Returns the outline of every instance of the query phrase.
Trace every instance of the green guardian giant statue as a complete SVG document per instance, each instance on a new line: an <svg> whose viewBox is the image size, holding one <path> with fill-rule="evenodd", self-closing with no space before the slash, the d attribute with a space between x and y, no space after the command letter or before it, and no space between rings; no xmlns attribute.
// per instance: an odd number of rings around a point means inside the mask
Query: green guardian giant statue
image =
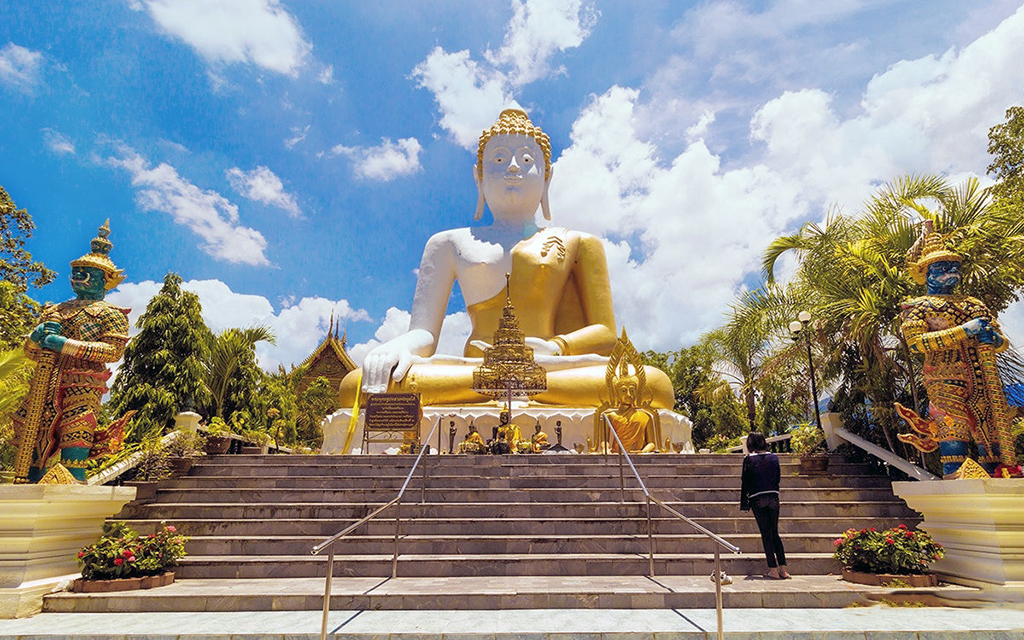
<svg viewBox="0 0 1024 640"><path fill-rule="evenodd" d="M45 307L42 314L42 321L27 338L24 347L27 356L37 364L28 395L22 405L12 416L17 437L18 451L15 463L16 483L39 482L49 470L57 480L68 476L57 465L64 467L77 482L84 482L86 467L90 458L106 453L117 440L127 416L104 430L97 430L97 415L110 373L105 365L121 360L129 335L128 311L103 300L106 293L125 278L108 257L113 244L108 239L109 221L99 229L98 237L91 241L91 252L72 262L71 285L77 297L59 304Z"/></svg>

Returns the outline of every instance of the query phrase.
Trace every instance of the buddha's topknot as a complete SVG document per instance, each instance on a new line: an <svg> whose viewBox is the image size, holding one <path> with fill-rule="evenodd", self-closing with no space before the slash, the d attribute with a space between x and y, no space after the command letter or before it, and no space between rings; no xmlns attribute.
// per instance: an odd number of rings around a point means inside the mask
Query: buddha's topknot
<svg viewBox="0 0 1024 640"><path fill-rule="evenodd" d="M549 179L551 170L551 147L549 137L540 128L533 125L525 111L517 108L510 108L502 111L497 121L490 128L483 131L479 140L477 160L477 169L482 173L484 151L486 144L493 136L502 134L517 135L525 135L534 139L541 148L545 161L545 180Z"/></svg>

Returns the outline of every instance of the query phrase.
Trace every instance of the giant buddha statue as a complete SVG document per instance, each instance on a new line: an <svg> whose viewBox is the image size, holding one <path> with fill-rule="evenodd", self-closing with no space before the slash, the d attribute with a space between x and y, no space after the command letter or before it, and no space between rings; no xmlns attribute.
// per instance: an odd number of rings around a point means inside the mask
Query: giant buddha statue
<svg viewBox="0 0 1024 640"><path fill-rule="evenodd" d="M510 273L509 294L536 360L547 372L547 391L530 398L534 404L597 408L606 399L606 366L617 337L607 263L601 240L589 234L551 225L538 228L535 218L539 208L545 221L551 219L547 195L552 176L551 148L548 136L532 124L524 110L517 107L504 110L495 124L481 134L474 173L479 195L475 218L480 221L486 204L493 216L492 224L442 231L432 236L426 244L419 269L408 332L374 348L365 358L363 369L349 373L341 384L342 407L352 407L360 386L364 393L419 392L423 405L467 405L492 401L472 391L472 374L497 327L506 299L506 273ZM473 327L462 358L434 354L453 283L460 286ZM653 408L671 409L675 399L669 378L659 369L646 368Z"/></svg>

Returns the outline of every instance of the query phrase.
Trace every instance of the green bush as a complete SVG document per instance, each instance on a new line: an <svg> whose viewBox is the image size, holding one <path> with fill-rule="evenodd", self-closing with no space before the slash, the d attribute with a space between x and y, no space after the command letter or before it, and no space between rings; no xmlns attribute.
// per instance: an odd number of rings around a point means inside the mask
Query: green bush
<svg viewBox="0 0 1024 640"><path fill-rule="evenodd" d="M791 448L794 453L801 454L810 454L819 452L824 450L825 438L824 432L815 425L805 423L790 431L791 437Z"/></svg>
<svg viewBox="0 0 1024 640"><path fill-rule="evenodd" d="M103 535L97 543L84 548L78 553L77 560L82 567L82 577L88 580L101 580L159 575L176 566L178 560L186 555L184 546L187 538L176 531L175 527L161 523L161 529L152 535L140 536L124 522L109 522L104 524Z"/></svg>
<svg viewBox="0 0 1024 640"><path fill-rule="evenodd" d="M945 553L941 545L933 540L927 533L911 530L902 524L896 527L879 532L874 528L857 530L848 529L843 536L834 541L835 552L833 558L849 570L869 573L905 575L925 573L930 563L944 557Z"/></svg>

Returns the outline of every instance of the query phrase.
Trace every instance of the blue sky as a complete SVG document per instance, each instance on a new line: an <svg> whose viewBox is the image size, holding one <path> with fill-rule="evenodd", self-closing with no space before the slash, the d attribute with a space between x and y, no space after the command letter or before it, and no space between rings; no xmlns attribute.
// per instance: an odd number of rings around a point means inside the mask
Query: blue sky
<svg viewBox="0 0 1024 640"><path fill-rule="evenodd" d="M719 323L738 291L756 284L761 251L774 237L822 217L832 203L852 213L875 186L902 173L936 171L958 179L985 175L987 130L1024 98L1024 12L1017 1L960 1L586 2L578 0L311 2L264 0L101 0L85 3L0 1L0 182L39 226L29 248L61 277L34 297L54 301L68 298L67 263L86 251L98 225L110 217L115 261L128 278L108 299L141 312L167 271L177 271L201 297L212 328L268 324L278 334L277 346L260 345L261 363L268 368L300 362L324 335L332 311L340 318L357 361L373 344L405 330L422 246L438 230L471 224L476 195L471 175L477 135L513 99L552 137L555 160L551 197L553 222L605 237L618 319L640 348L678 349ZM443 351L458 352L469 329L457 287L440 343ZM1024 334L1024 312L1018 304L1003 316L1011 337Z"/></svg>

